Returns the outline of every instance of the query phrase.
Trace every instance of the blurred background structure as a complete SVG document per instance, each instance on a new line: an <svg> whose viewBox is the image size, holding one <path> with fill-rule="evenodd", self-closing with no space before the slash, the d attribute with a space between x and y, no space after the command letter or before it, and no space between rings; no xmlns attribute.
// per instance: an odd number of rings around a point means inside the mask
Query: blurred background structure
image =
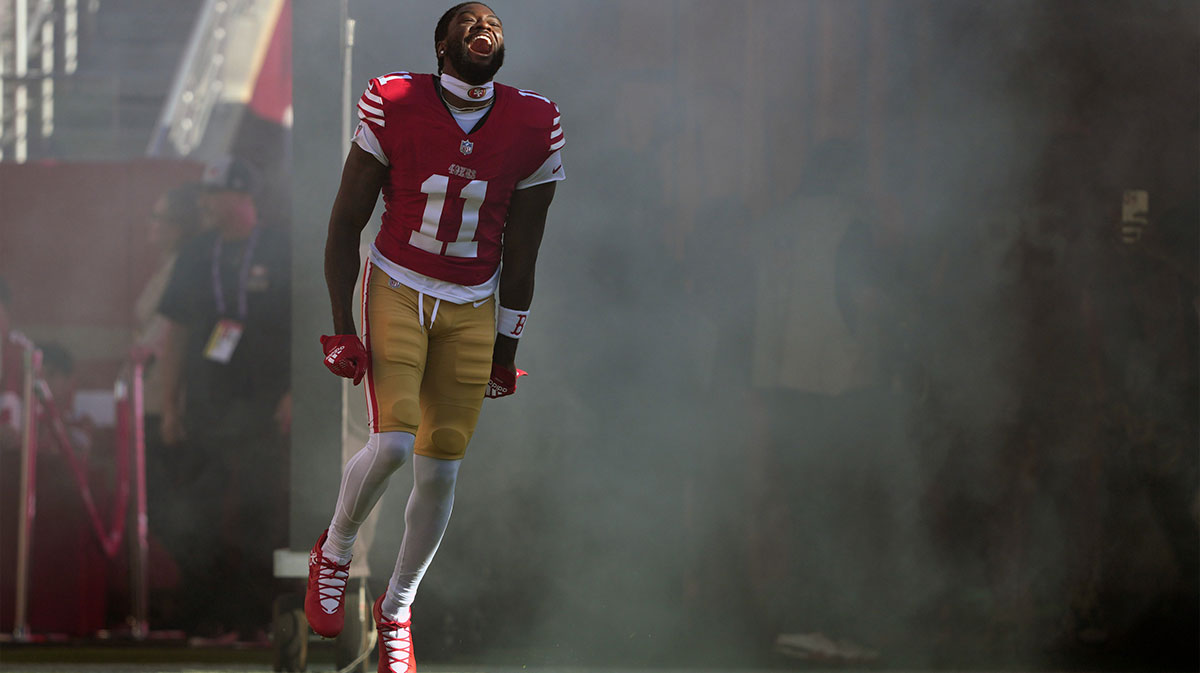
<svg viewBox="0 0 1200 673"><path fill-rule="evenodd" d="M536 322L524 340L520 394L486 406L460 481L455 517L415 609L417 649L425 661L748 666L813 660L951 669L985 666L1191 670L1200 669L1200 363L1200 4L1186 0L738 0L525 0L491 5L505 22L508 59L497 80L544 94L559 104L570 145L540 259ZM321 264L326 222L346 147L345 118L369 77L397 70L433 71L432 26L450 3L379 0L0 0L0 275L8 285L4 327L70 353L75 417L93 437L86 458L102 511L116 482L114 388L137 340L137 300L163 259L148 230L157 199L226 154L247 159L262 177L259 215L291 239L293 413L287 539L306 550L335 499L343 439L343 388L318 364L317 338L330 324ZM33 634L121 634L131 613L128 558L106 555L71 475L52 448L41 453L29 624ZM20 415L14 405L3 447L0 631L12 632ZM171 609L178 565L166 545L151 551L149 627L196 637ZM378 530L369 565L390 569L401 530ZM9 401L19 399L18 355L5 354L0 384Z"/></svg>

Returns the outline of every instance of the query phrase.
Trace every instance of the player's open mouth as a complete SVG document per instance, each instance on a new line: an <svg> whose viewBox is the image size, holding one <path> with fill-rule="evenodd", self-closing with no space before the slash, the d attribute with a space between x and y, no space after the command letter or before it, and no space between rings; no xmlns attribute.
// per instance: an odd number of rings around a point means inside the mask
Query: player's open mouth
<svg viewBox="0 0 1200 673"><path fill-rule="evenodd" d="M490 56L494 49L494 43L492 37L486 33L480 33L468 39L468 50L473 53L482 56Z"/></svg>

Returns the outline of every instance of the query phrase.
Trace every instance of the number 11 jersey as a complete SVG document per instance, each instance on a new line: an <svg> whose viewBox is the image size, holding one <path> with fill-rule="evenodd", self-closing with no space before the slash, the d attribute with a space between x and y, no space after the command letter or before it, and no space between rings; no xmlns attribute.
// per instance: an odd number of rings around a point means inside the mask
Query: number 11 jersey
<svg viewBox="0 0 1200 673"><path fill-rule="evenodd" d="M501 260L503 231L512 194L517 189L561 178L561 166L556 153L565 143L557 105L535 93L495 83L495 99L488 113L466 133L442 101L433 75L398 72L372 79L357 106L361 122L355 140L390 168L383 192L385 208L380 231L374 242L374 252L392 264L438 281L471 287L494 281Z"/></svg>

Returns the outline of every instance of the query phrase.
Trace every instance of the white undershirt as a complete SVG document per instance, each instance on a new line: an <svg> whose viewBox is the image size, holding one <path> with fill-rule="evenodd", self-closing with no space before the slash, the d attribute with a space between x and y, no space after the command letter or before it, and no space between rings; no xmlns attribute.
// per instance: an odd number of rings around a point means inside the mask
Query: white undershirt
<svg viewBox="0 0 1200 673"><path fill-rule="evenodd" d="M487 113L490 109L490 106L481 109L465 112L461 112L450 109L451 114L454 118L464 133L470 133L475 126Z"/></svg>

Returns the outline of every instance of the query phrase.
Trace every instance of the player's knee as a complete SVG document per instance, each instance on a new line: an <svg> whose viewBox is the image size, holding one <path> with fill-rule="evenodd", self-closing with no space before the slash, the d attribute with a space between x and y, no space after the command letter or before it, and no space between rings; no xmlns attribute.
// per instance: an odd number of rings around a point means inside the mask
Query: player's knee
<svg viewBox="0 0 1200 673"><path fill-rule="evenodd" d="M380 460L385 462L393 470L398 468L409 460L413 452L415 438L412 433L395 431L393 432L384 432L376 434L378 456Z"/></svg>
<svg viewBox="0 0 1200 673"><path fill-rule="evenodd" d="M425 495L438 496L445 496L453 493L461 460L449 460L437 459L420 456L420 460L414 471L414 486Z"/></svg>

